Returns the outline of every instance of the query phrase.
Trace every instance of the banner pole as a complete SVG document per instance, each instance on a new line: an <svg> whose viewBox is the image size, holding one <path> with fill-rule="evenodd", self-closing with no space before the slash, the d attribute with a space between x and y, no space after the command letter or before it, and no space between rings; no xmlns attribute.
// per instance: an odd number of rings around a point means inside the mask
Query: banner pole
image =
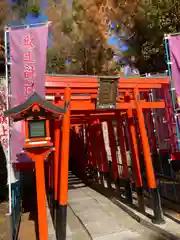
<svg viewBox="0 0 180 240"><path fill-rule="evenodd" d="M11 164L10 143L10 122L9 118L7 119L8 123L7 133L8 143L8 147L6 157L7 157L6 162L7 160L7 167L8 177L7 181L8 185L9 199L9 214L13 213L12 212L12 196L11 179ZM8 110L9 106L9 96L10 94L9 89L9 85L8 68L8 60L7 43L7 34L6 27L4 31L5 49L5 73L6 79L5 83L6 89L6 107Z"/></svg>

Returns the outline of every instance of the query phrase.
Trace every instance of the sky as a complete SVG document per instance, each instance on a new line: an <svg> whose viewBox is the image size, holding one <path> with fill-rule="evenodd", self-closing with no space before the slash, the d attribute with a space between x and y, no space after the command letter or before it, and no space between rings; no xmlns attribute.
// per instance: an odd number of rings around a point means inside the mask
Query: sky
<svg viewBox="0 0 180 240"><path fill-rule="evenodd" d="M128 50L128 46L121 41L121 39L119 39L119 37L114 34L114 35L109 36L108 40L108 44L111 45L115 46L116 48L121 50L122 51L127 51Z"/></svg>

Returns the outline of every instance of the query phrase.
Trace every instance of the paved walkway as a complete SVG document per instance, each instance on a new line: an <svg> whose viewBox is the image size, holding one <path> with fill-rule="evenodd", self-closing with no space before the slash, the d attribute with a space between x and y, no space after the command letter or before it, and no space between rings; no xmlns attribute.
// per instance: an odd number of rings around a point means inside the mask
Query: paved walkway
<svg viewBox="0 0 180 240"><path fill-rule="evenodd" d="M97 240L137 240L164 240L164 238L158 235L154 232L146 228L134 220L129 215L119 208L109 200L97 192L86 186L78 179L75 176L71 175L69 179L69 186L68 201L69 205L68 214L68 230L67 239L77 240L81 239L86 240L90 239Z"/></svg>
<svg viewBox="0 0 180 240"><path fill-rule="evenodd" d="M48 227L48 240L56 240L56 236L54 227L53 222L50 211L48 204L48 202L46 202L47 213Z"/></svg>
<svg viewBox="0 0 180 240"><path fill-rule="evenodd" d="M135 240L165 240L163 237L159 236L151 230L146 228L130 217L129 215L114 204L108 199L99 193L90 188L85 185L74 175L70 174L69 179L68 205L67 214L67 240ZM35 230L35 226L34 221L29 219L29 213L23 214L20 231L19 239L27 239L36 240ZM55 233L52 221L49 210L47 205L47 209L49 232L49 240L56 240Z"/></svg>

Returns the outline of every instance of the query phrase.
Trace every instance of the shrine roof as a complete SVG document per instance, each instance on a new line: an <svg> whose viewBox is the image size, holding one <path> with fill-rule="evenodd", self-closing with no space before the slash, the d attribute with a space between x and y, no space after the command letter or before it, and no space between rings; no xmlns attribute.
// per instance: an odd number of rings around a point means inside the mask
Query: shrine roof
<svg viewBox="0 0 180 240"><path fill-rule="evenodd" d="M66 112L67 104L63 107L59 107L55 105L50 102L47 101L41 97L36 93L33 93L25 102L13 108L9 109L8 110L4 112L4 116L15 117L30 109L34 104L36 104L40 105L40 107L53 114L58 115L59 115Z"/></svg>

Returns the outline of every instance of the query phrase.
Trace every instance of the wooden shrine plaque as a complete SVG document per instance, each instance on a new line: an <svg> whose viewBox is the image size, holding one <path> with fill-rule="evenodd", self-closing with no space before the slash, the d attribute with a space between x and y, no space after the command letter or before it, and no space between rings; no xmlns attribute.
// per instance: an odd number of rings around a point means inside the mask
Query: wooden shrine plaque
<svg viewBox="0 0 180 240"><path fill-rule="evenodd" d="M118 80L116 79L105 78L101 78L100 80L100 84L99 89L97 103L97 108L114 108L116 107L117 93L117 87Z"/></svg>

